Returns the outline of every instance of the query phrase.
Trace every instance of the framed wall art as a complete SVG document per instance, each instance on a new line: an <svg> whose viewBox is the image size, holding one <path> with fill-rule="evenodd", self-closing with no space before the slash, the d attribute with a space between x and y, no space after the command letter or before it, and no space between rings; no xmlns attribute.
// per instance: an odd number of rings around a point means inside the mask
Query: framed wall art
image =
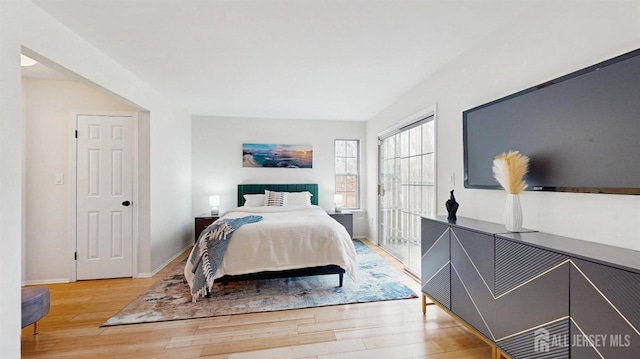
<svg viewBox="0 0 640 359"><path fill-rule="evenodd" d="M247 143L243 145L243 167L256 167L279 168L312 168L313 156L312 145L265 144Z"/></svg>

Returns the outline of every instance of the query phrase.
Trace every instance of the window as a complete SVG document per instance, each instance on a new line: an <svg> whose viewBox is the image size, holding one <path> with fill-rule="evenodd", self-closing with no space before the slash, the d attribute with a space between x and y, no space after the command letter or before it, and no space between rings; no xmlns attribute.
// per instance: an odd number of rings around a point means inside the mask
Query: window
<svg viewBox="0 0 640 359"><path fill-rule="evenodd" d="M347 209L359 209L359 140L335 140L335 190L336 194L341 194L343 198L342 208Z"/></svg>

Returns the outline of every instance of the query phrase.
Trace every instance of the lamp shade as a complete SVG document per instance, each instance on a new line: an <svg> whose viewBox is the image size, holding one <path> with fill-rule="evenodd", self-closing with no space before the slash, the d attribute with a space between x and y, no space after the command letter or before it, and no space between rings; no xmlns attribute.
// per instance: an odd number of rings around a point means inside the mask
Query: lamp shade
<svg viewBox="0 0 640 359"><path fill-rule="evenodd" d="M339 205L341 205L343 202L343 195L341 194L334 194L334 204Z"/></svg>
<svg viewBox="0 0 640 359"><path fill-rule="evenodd" d="M218 195L213 195L209 197L209 202L210 206L215 207L219 206L220 204L220 196Z"/></svg>

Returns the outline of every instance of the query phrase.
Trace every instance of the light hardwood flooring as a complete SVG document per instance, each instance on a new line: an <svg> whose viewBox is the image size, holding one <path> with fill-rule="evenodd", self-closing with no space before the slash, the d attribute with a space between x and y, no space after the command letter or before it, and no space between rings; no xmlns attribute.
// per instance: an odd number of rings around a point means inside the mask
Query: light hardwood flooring
<svg viewBox="0 0 640 359"><path fill-rule="evenodd" d="M421 311L421 299L401 300L209 318L100 328L100 325L143 292L188 254L184 253L154 277L141 279L115 279L48 285L51 292L51 311L39 324L39 335L34 336L32 326L22 329L22 358L90 358L97 357L120 358L365 358L432 358L436 359L453 358L459 359L492 358L492 352L490 347L436 306L429 306L426 318ZM371 247L401 271L403 267L394 259L377 247ZM405 282L419 295L421 285L407 275Z"/></svg>

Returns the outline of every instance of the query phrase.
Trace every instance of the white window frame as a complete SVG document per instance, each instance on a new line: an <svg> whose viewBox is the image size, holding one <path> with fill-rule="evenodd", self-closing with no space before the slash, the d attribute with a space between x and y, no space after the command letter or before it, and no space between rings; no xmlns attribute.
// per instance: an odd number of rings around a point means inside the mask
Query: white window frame
<svg viewBox="0 0 640 359"><path fill-rule="evenodd" d="M360 209L360 166L361 158L360 139L334 139L334 170L335 174L334 176L335 194L343 194L343 202L342 209L349 210L356 210ZM355 173L346 171L346 164L345 167L345 172L338 172L336 169L338 163L338 159L342 159L346 160L355 157L347 156L346 152L344 156L338 156L337 153L338 142L345 142L345 149L347 142L356 142L356 156L357 164ZM338 177L355 176L356 178L356 187L355 191L338 191ZM346 194L351 192L355 193L355 206L351 205L347 200Z"/></svg>

